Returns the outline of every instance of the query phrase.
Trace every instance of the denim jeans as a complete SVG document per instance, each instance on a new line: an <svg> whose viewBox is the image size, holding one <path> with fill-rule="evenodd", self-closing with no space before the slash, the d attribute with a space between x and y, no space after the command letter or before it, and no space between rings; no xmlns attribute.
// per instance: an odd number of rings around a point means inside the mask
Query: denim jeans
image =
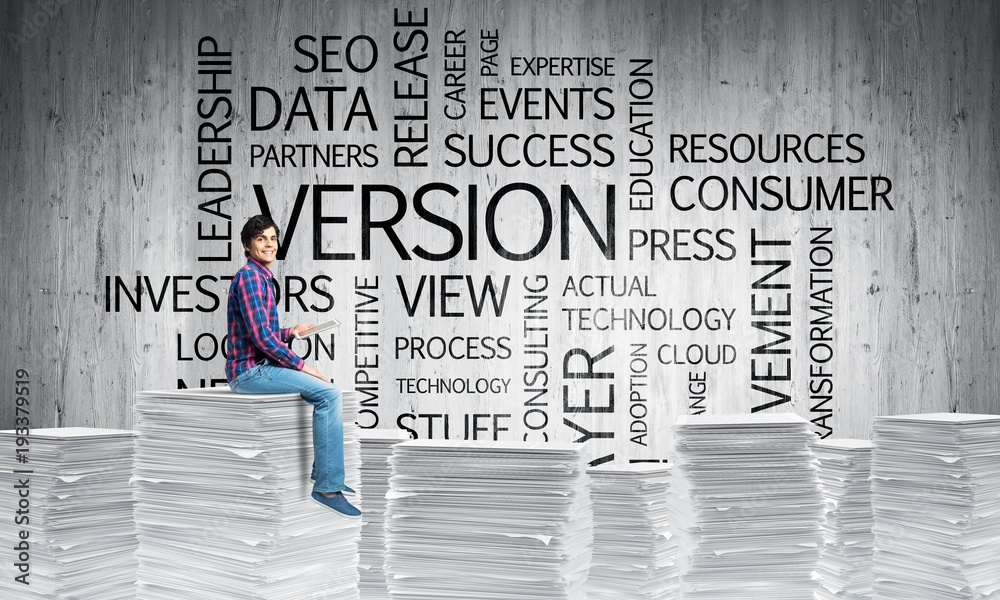
<svg viewBox="0 0 1000 600"><path fill-rule="evenodd" d="M297 393L314 408L312 428L314 457L312 471L315 482L313 489L318 492L331 492L342 491L345 486L345 477L341 391L334 385L297 370L285 368L272 364L269 360L248 369L228 383L233 392L246 394Z"/></svg>

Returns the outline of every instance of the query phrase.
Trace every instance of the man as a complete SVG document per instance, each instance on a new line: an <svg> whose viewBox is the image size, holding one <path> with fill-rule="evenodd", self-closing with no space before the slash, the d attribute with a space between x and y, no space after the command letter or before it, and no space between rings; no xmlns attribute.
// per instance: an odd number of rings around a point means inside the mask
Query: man
<svg viewBox="0 0 1000 600"><path fill-rule="evenodd" d="M287 329L279 329L274 285L270 269L278 247L278 228L269 217L258 215L248 220L241 232L241 240L248 262L235 275L229 290L227 314L228 332L228 353L226 372L230 388L237 393L299 393L303 399L313 405L314 486L311 496L315 501L346 517L357 518L362 513L343 496L356 493L344 483L343 423L341 405L342 392L326 378L291 351L288 345L295 334L312 328L316 324L299 324Z"/></svg>

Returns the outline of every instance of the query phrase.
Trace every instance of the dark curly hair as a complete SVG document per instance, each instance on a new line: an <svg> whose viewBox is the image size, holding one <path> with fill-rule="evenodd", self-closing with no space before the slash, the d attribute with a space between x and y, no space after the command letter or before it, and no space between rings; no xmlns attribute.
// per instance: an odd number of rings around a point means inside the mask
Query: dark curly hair
<svg viewBox="0 0 1000 600"><path fill-rule="evenodd" d="M268 228L273 227L276 235L280 235L279 228L269 216L259 214L252 217L245 224L241 232L241 241L244 249L248 246L255 237ZM244 253L245 257L249 257L249 252L245 250Z"/></svg>

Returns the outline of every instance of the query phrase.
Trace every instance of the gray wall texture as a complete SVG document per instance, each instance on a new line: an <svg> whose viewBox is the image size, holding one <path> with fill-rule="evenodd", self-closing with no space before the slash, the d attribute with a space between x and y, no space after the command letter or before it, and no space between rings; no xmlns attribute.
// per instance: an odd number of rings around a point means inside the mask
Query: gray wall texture
<svg viewBox="0 0 1000 600"><path fill-rule="evenodd" d="M293 347L344 387L364 390L362 425L410 429L418 436L590 441L597 460L655 460L668 457L673 419L688 412L793 411L811 420L820 435L867 438L875 415L948 411L998 413L998 138L1000 9L990 1L861 0L846 2L605 2L593 0L399 3L337 2L55 1L0 4L3 31L0 146L3 248L10 259L4 273L0 425L62 426L131 427L134 391L223 383L226 280L243 262L237 231L265 203L283 230L284 258L273 266L283 293L282 324L341 319L337 333ZM498 305L482 291L492 282ZM313 156L330 152L329 166Z"/></svg>

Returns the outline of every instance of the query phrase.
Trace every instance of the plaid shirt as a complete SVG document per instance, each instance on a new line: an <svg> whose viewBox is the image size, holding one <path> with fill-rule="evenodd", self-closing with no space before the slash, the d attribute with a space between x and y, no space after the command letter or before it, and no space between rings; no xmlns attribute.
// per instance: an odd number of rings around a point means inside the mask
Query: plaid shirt
<svg viewBox="0 0 1000 600"><path fill-rule="evenodd" d="M228 356L226 366L226 378L231 381L244 371L267 358L286 368L301 370L305 362L292 352L286 342L290 338L289 329L279 329L274 286L270 270L250 256L246 265L239 270L234 277L229 290L227 312L228 338Z"/></svg>

